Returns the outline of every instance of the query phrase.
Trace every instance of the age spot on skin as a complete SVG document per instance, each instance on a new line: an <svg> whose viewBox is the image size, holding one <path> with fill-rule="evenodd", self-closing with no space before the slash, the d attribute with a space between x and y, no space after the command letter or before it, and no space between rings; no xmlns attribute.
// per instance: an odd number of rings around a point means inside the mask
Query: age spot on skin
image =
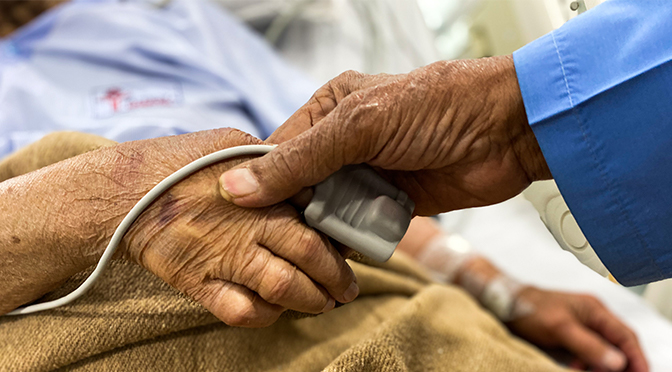
<svg viewBox="0 0 672 372"><path fill-rule="evenodd" d="M18 244L21 243L21 239L20 238L16 236L12 236L11 238L11 242L14 244Z"/></svg>

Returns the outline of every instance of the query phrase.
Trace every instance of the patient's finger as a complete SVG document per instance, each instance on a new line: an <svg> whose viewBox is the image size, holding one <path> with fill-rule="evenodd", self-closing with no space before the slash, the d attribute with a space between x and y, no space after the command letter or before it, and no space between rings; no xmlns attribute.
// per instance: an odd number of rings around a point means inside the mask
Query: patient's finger
<svg viewBox="0 0 672 372"><path fill-rule="evenodd" d="M331 310L335 304L334 299L322 288L315 283L300 270L281 258L274 256L266 247L258 246L249 250L233 262L227 262L228 267L224 267L222 273L223 277L242 285L257 293L266 301L289 309L316 314Z"/></svg>
<svg viewBox="0 0 672 372"><path fill-rule="evenodd" d="M642 349L635 333L602 305L600 303L591 310L589 320L587 326L600 334L608 341L619 348L627 356L628 362L628 372L648 372L649 368Z"/></svg>
<svg viewBox="0 0 672 372"><path fill-rule="evenodd" d="M557 336L561 344L583 361L592 367L605 369L606 371L619 372L624 371L627 363L625 355L613 346L608 343L596 333L577 322L567 322L561 327L557 329Z"/></svg>
<svg viewBox="0 0 672 372"><path fill-rule="evenodd" d="M344 303L351 302L359 293L354 273L337 250L331 245L326 237L308 227L293 216L288 215L274 222L278 225L271 229L265 229L264 233L259 239L259 243L267 247L277 255L284 258L298 267L313 280L321 285L338 301Z"/></svg>
<svg viewBox="0 0 672 372"><path fill-rule="evenodd" d="M232 326L249 327L265 327L274 323L285 309L280 306L271 304L265 301L256 294L243 286L228 281L220 280L211 280L199 285L199 287L193 290L192 297L207 309L214 315L225 323Z"/></svg>

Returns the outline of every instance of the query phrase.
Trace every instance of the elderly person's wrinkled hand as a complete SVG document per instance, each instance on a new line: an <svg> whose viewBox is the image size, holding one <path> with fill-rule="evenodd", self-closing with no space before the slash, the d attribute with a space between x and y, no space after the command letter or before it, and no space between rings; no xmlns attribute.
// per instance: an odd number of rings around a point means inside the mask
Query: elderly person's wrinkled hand
<svg viewBox="0 0 672 372"><path fill-rule="evenodd" d="M525 287L518 296L518 300L529 304L534 310L523 316L506 324L518 335L540 346L551 348L561 347L570 351L578 359L575 367L582 368L589 366L600 371L648 372L649 368L642 349L634 332L624 324L597 299L593 296L550 291L532 287Z"/></svg>
<svg viewBox="0 0 672 372"><path fill-rule="evenodd" d="M378 168L383 175L408 193L415 202L417 215L429 215L456 209L497 203L516 195L533 181L551 176L527 120L512 60L509 56L470 61L438 62L404 75L382 75L370 76L351 72L343 74L320 89L270 140L281 143L277 149L261 158L255 159L223 174L220 180L222 195L238 205L260 207L274 204L298 193L302 188L315 185L346 164L367 163Z"/></svg>
<svg viewBox="0 0 672 372"><path fill-rule="evenodd" d="M205 168L174 186L151 205L134 224L126 235L117 255L140 264L201 304L227 324L239 326L265 326L274 322L286 308L312 314L331 310L336 302L350 302L358 293L355 276L338 251L320 234L303 224L294 208L283 203L261 209L243 209L221 199L217 186L218 174L243 160L236 159ZM0 314L36 299L77 272L96 262L115 228L137 200L162 179L193 160L223 148L262 142L241 132L225 129L121 144L78 156L0 184L0 191L9 207L17 190L26 197L16 200L15 209L23 202L27 208L43 206L56 222L39 221L40 216L32 214L36 224L45 226L43 236L15 230L15 250L17 256L25 253L25 260L16 260L3 279ZM39 259L48 253L61 258L48 261ZM3 215L13 216L12 212L3 210ZM12 228L11 220L5 226Z"/></svg>

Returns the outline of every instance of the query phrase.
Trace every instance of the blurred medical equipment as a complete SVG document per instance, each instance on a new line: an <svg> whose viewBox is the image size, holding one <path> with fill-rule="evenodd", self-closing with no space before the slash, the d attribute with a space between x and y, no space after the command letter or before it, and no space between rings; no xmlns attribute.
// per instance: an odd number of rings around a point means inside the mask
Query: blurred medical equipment
<svg viewBox="0 0 672 372"><path fill-rule="evenodd" d="M607 269L596 254L583 234L579 226L560 193L554 181L542 181L533 183L524 193L525 198L529 200L538 212L542 220L562 248L576 256L580 262L587 266L602 276L607 277L610 275Z"/></svg>
<svg viewBox="0 0 672 372"><path fill-rule="evenodd" d="M473 58L495 55L508 54L537 38L557 28L580 13L604 1L604 0L479 0L444 1L439 0L417 0L430 29L436 34L437 47L442 59Z"/></svg>
<svg viewBox="0 0 672 372"><path fill-rule="evenodd" d="M666 280L649 284L648 284L644 290L642 295L645 300L656 308L661 314L669 319L672 319L672 280Z"/></svg>
<svg viewBox="0 0 672 372"><path fill-rule="evenodd" d="M439 59L432 32L426 27L422 13L415 0L222 0L211 0L220 4L244 20L269 40L286 60L311 76L321 85L345 70L355 70L367 73L404 73Z"/></svg>

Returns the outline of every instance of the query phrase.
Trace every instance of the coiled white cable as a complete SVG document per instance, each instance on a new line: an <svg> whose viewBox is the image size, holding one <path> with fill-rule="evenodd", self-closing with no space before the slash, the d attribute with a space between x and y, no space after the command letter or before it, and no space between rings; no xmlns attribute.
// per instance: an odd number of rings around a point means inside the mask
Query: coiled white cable
<svg viewBox="0 0 672 372"><path fill-rule="evenodd" d="M262 155L268 153L277 146L271 145L244 145L221 150L207 155L188 164L166 178L159 183L140 199L125 217L115 231L96 267L89 277L76 289L64 297L51 301L18 308L5 315L23 315L56 308L71 303L86 293L100 276L111 260L117 248L123 237L133 223L151 203L172 186L199 170L218 162L245 155Z"/></svg>

